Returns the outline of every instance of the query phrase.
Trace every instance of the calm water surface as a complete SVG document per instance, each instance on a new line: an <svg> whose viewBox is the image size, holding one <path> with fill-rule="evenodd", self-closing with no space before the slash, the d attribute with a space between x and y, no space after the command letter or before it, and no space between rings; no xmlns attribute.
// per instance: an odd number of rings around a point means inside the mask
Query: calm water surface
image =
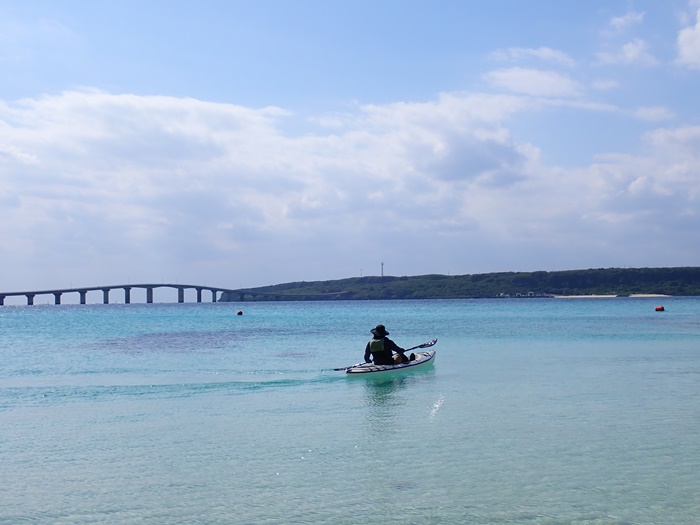
<svg viewBox="0 0 700 525"><path fill-rule="evenodd" d="M0 308L0 524L36 523L47 524L495 524L698 525L700 514L700 298L639 299L558 299L284 303L16 306ZM399 345L409 347L439 337L434 368L387 379L350 378L331 369L359 362L371 328L381 321ZM663 313L653 311L660 302L667 308Z"/></svg>

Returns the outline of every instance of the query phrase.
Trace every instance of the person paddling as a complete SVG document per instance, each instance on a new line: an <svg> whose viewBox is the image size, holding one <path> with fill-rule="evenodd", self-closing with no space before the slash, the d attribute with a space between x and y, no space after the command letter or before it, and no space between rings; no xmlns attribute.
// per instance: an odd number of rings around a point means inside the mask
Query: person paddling
<svg viewBox="0 0 700 525"><path fill-rule="evenodd" d="M389 333L383 324L379 324L369 332L373 333L373 337L367 344L365 350L364 357L365 363L373 362L380 365L391 365L410 361L404 354L405 350L390 339L386 337ZM396 357L392 354L396 352Z"/></svg>

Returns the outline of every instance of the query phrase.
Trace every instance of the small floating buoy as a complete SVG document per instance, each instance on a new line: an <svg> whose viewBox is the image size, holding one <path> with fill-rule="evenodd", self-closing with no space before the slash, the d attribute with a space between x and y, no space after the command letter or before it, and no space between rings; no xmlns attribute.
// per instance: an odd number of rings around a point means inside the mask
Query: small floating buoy
<svg viewBox="0 0 700 525"><path fill-rule="evenodd" d="M655 311L660 312L666 311L665 310L664 306L660 305L655 307Z"/></svg>
<svg viewBox="0 0 700 525"><path fill-rule="evenodd" d="M241 310L240 309L237 313L237 315L243 315L243 311Z"/></svg>

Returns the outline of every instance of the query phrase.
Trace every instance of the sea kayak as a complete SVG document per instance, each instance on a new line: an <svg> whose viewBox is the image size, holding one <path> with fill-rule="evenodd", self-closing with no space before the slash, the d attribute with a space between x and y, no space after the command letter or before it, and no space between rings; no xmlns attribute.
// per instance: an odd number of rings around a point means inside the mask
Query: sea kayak
<svg viewBox="0 0 700 525"><path fill-rule="evenodd" d="M347 368L346 373L354 375L369 375L393 373L404 371L413 370L420 368L427 368L433 365L435 357L435 350L415 353L415 359L406 363L402 363L393 365L378 365L371 363L361 363Z"/></svg>

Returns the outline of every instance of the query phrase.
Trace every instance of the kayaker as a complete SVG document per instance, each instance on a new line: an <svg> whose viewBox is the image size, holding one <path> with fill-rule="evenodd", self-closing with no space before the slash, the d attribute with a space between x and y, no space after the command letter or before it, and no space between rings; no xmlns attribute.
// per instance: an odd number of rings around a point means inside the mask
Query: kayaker
<svg viewBox="0 0 700 525"><path fill-rule="evenodd" d="M386 336L390 334L383 324L379 324L369 332L373 333L373 338L367 343L364 356L365 363L373 362L380 365L390 365L407 362L410 360L404 355L405 349L401 348L394 342ZM392 354L396 352L396 357Z"/></svg>

